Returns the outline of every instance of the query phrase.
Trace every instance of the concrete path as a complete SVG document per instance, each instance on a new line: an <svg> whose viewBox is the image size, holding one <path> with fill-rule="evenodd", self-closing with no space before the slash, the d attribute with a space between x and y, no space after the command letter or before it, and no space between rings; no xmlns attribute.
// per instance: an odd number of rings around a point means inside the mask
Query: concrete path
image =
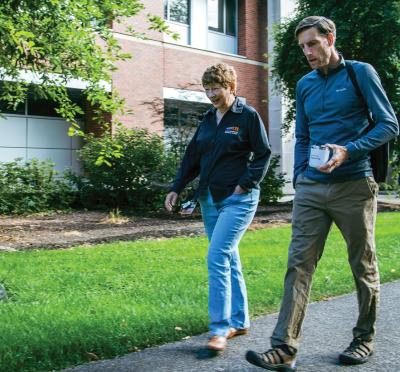
<svg viewBox="0 0 400 372"><path fill-rule="evenodd" d="M400 281L382 285L381 298L381 308L377 325L378 331L375 341L375 353L370 362L359 366L339 366L337 359L338 353L347 347L352 338L351 330L355 323L358 312L355 293L311 304L305 320L303 337L297 363L298 371L311 372L351 371L386 372L400 372ZM193 337L187 340L148 349L111 360L89 363L67 371L71 372L166 372L188 372L207 371L224 372L233 371L254 372L263 370L246 362L244 358L246 350L251 349L258 351L264 351L269 348L269 337L277 320L277 313L254 319L250 334L230 340L228 347L224 353L212 358L202 359L198 358L207 339L207 334Z"/></svg>
<svg viewBox="0 0 400 372"><path fill-rule="evenodd" d="M392 194L386 194L380 193L378 196L378 202L391 204L396 206L400 206L400 197Z"/></svg>

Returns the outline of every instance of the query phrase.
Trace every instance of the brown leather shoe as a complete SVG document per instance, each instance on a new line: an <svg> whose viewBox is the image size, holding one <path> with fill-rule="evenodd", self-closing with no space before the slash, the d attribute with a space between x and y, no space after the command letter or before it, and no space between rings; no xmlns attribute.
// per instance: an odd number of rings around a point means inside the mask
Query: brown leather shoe
<svg viewBox="0 0 400 372"><path fill-rule="evenodd" d="M228 339L230 339L237 336L244 335L248 333L248 329L246 328L240 328L236 329L231 327L226 337Z"/></svg>
<svg viewBox="0 0 400 372"><path fill-rule="evenodd" d="M218 351L222 351L226 348L227 344L227 338L222 336L212 336L209 340L207 344L207 348L211 350Z"/></svg>

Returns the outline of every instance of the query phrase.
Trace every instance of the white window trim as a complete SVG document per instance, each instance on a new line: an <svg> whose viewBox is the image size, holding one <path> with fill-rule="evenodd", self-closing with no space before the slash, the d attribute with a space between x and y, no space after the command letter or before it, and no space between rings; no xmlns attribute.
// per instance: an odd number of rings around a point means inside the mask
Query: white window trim
<svg viewBox="0 0 400 372"><path fill-rule="evenodd" d="M171 99L185 101L204 103L208 103L209 104L211 103L204 92L188 90L173 88L164 87L163 90L163 98L166 99Z"/></svg>
<svg viewBox="0 0 400 372"><path fill-rule="evenodd" d="M13 77L6 75L4 69L0 67L0 75L4 78L1 80L10 81L23 81L29 83L38 84L42 84L43 81L40 74L27 70L21 70L17 79ZM69 79L65 82L58 74L51 73L47 74L55 83L61 86L66 86L67 88L71 88L84 90L89 86L89 82L79 79ZM111 84L104 81L100 82L100 86L104 88L107 92L111 92Z"/></svg>
<svg viewBox="0 0 400 372"><path fill-rule="evenodd" d="M211 104L210 100L209 100L204 92L188 90L180 89L175 88L163 87L163 98L166 99L171 99L185 101L203 103ZM245 102L246 102L246 98L244 97L239 97Z"/></svg>

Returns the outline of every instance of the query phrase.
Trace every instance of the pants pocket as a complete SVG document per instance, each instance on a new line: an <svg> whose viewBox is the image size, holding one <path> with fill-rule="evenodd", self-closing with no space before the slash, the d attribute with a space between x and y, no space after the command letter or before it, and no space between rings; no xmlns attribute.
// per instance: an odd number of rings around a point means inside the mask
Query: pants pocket
<svg viewBox="0 0 400 372"><path fill-rule="evenodd" d="M377 196L377 195L379 191L379 186L376 182L373 177L366 177L366 182L370 191L372 196Z"/></svg>

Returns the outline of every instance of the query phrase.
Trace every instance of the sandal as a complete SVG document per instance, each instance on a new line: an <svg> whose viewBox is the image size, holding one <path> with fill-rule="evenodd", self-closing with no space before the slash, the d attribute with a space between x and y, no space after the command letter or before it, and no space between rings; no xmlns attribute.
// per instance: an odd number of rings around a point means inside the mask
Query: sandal
<svg viewBox="0 0 400 372"><path fill-rule="evenodd" d="M351 365L360 364L367 362L369 358L373 353L372 342L365 341L359 338L354 338L348 347L339 355L339 359L342 363Z"/></svg>
<svg viewBox="0 0 400 372"><path fill-rule="evenodd" d="M248 351L246 354L246 360L250 363L259 367L270 370L274 370L284 372L291 372L296 371L295 363L296 359L295 353L292 355L285 353L281 348L277 347L266 351L267 352L262 353L258 353L254 351Z"/></svg>

